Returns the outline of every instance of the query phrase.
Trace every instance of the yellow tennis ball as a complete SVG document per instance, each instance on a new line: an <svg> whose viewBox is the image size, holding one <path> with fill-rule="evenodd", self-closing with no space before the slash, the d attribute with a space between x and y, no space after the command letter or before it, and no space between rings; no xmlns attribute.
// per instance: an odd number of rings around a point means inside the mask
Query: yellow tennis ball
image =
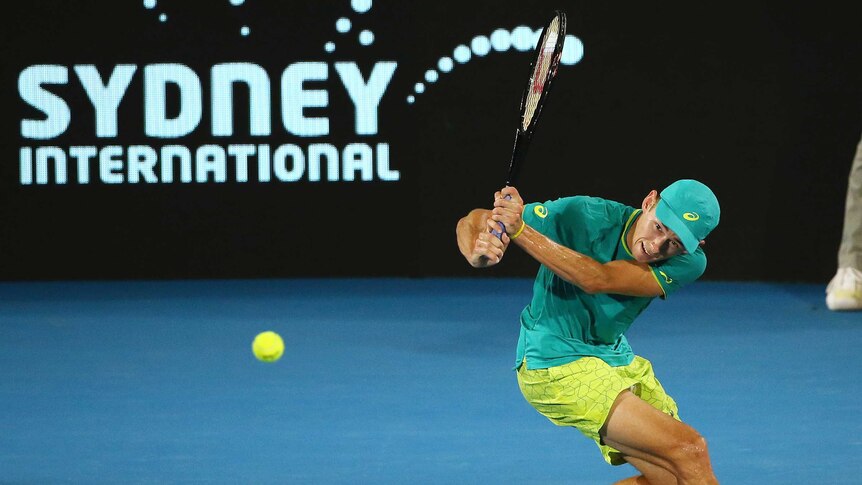
<svg viewBox="0 0 862 485"><path fill-rule="evenodd" d="M272 331L265 331L256 336L252 344L252 349L256 358L264 362L274 362L280 359L284 352L284 343L281 337L276 333Z"/></svg>

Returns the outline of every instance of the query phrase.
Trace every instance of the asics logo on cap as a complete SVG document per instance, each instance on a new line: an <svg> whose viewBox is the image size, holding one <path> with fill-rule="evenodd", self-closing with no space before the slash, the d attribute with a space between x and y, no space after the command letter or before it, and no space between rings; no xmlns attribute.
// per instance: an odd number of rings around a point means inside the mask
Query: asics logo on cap
<svg viewBox="0 0 862 485"><path fill-rule="evenodd" d="M689 221L696 221L700 219L700 217L697 213L691 212L687 212L683 214L684 219L688 220Z"/></svg>

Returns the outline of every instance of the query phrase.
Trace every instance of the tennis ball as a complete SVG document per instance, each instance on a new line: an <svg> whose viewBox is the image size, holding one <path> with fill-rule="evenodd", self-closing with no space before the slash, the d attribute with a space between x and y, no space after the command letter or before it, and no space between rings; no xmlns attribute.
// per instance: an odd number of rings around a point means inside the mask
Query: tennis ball
<svg viewBox="0 0 862 485"><path fill-rule="evenodd" d="M280 359L284 352L284 343L281 337L276 333L272 331L265 331L256 336L252 344L252 351L257 359L264 362L274 362Z"/></svg>

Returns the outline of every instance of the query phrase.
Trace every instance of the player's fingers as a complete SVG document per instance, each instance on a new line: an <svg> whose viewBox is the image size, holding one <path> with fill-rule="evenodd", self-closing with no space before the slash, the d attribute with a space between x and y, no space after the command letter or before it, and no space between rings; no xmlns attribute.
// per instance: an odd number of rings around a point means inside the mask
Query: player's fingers
<svg viewBox="0 0 862 485"><path fill-rule="evenodd" d="M502 216L494 216L494 220L498 222L499 224L496 224L495 230L499 231L500 229L499 223L503 225L504 232L509 232L509 228L515 227L515 223L513 218Z"/></svg>
<svg viewBox="0 0 862 485"><path fill-rule="evenodd" d="M495 230L500 230L499 224L502 222L504 225L513 221L517 221L517 217L511 212L502 210L498 213L494 214L488 219L488 227Z"/></svg>
<svg viewBox="0 0 862 485"><path fill-rule="evenodd" d="M492 218L487 219L488 232L485 234L489 234L496 239L496 235L495 237L491 232L493 231L498 232L501 230L500 224Z"/></svg>
<svg viewBox="0 0 862 485"><path fill-rule="evenodd" d="M488 228L487 234L491 236L491 238L500 242L500 238L495 235L501 232L504 236L506 233L506 224L502 222L491 219L489 219L487 224ZM503 245L507 244L506 239L503 240ZM499 225L503 223L503 228Z"/></svg>
<svg viewBox="0 0 862 485"><path fill-rule="evenodd" d="M509 243L510 239L508 235L522 226L523 222L521 218L520 214L515 214L504 211L500 214L494 214L491 218L503 224L506 229L504 232L505 239L500 240L504 247Z"/></svg>
<svg viewBox="0 0 862 485"><path fill-rule="evenodd" d="M519 192L516 188L511 186L507 186L502 189L501 190L503 196L505 197L507 196L513 198L520 198Z"/></svg>
<svg viewBox="0 0 862 485"><path fill-rule="evenodd" d="M494 205L496 206L491 210L492 215L492 219L494 215L505 215L514 214L517 212L511 208L503 206L502 205L498 206Z"/></svg>
<svg viewBox="0 0 862 485"><path fill-rule="evenodd" d="M485 232L480 234L476 242L476 247L484 250L485 249L499 243L499 238L493 234L489 232ZM495 224L495 230L499 231L500 227Z"/></svg>
<svg viewBox="0 0 862 485"><path fill-rule="evenodd" d="M495 235L491 234L491 236L488 240L489 245L502 249L504 247L504 243L503 242L500 238ZM500 231L500 228L498 224L495 230ZM506 234L506 231L502 231L503 234Z"/></svg>
<svg viewBox="0 0 862 485"><path fill-rule="evenodd" d="M497 211L497 209L495 209L492 213L491 220L496 224L497 222L501 222L505 225L506 224L505 220L509 219L506 212L504 211Z"/></svg>
<svg viewBox="0 0 862 485"><path fill-rule="evenodd" d="M495 221L500 221L507 225L515 223L519 223L521 216L519 211L503 207L493 208L492 212L491 219Z"/></svg>
<svg viewBox="0 0 862 485"><path fill-rule="evenodd" d="M491 241L483 242L480 248L483 255L492 259L495 258L499 259L503 256L504 250L503 245L500 239L494 237Z"/></svg>
<svg viewBox="0 0 862 485"><path fill-rule="evenodd" d="M488 259L491 263L495 263L499 262L503 254L503 249L495 247L490 242L479 240L477 241L473 251L474 256Z"/></svg>
<svg viewBox="0 0 862 485"><path fill-rule="evenodd" d="M506 244L506 240L508 240L508 236L506 236L506 230L502 230L502 235L507 239L504 240L489 231L494 230L498 233L501 232L501 229L506 229L500 227L499 223L488 220L489 232L484 232L480 233L477 239L477 245L481 243L482 247L489 246L501 249L505 249Z"/></svg>
<svg viewBox="0 0 862 485"><path fill-rule="evenodd" d="M482 255L485 251L486 246L487 248L487 243L483 241L479 240L478 239L474 245L473 252L473 253Z"/></svg>
<svg viewBox="0 0 862 485"><path fill-rule="evenodd" d="M494 201L494 207L504 207L516 211L520 212L523 206L521 202L515 199L511 199L501 198Z"/></svg>

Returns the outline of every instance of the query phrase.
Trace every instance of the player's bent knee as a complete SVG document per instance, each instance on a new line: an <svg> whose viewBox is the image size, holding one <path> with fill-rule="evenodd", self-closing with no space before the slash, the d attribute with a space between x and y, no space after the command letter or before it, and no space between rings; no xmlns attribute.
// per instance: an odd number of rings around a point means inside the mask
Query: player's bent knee
<svg viewBox="0 0 862 485"><path fill-rule="evenodd" d="M712 476L712 471L709 456L707 443L704 437L692 429L683 440L681 438L674 451L673 462L680 478L695 478Z"/></svg>

